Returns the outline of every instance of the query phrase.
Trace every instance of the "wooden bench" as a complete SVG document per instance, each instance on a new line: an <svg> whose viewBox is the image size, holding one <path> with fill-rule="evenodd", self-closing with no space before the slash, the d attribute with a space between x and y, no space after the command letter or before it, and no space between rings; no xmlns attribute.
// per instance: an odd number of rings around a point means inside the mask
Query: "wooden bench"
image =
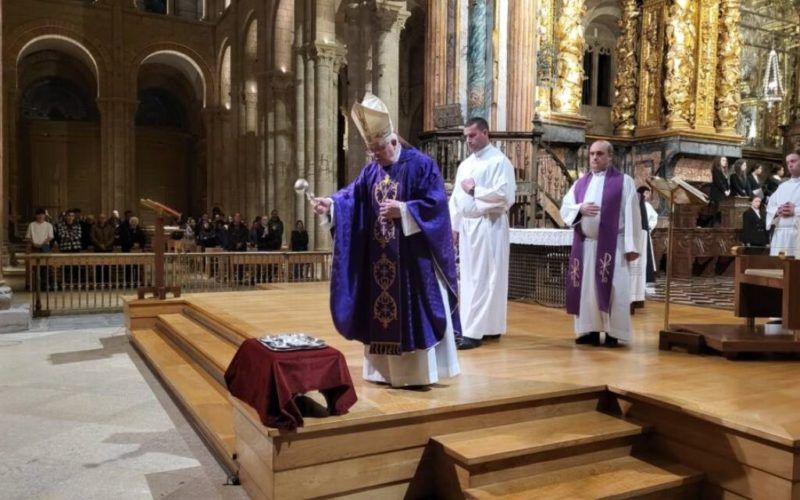
<svg viewBox="0 0 800 500"><path fill-rule="evenodd" d="M735 270L735 316L747 318L747 326L754 326L756 317L781 317L784 328L791 330L800 330L800 260L787 257L777 257L757 255L737 255Z"/></svg>

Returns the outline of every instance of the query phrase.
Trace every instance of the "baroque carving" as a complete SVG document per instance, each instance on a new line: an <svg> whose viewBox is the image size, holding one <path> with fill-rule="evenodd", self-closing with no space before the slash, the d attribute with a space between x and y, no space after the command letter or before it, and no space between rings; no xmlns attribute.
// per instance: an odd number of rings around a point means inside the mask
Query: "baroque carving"
<svg viewBox="0 0 800 500"><path fill-rule="evenodd" d="M700 5L699 24L700 33L698 39L699 48L698 52L697 71L696 113L694 125L696 129L708 132L713 132L715 117L715 94L717 55L719 0L702 0Z"/></svg>
<svg viewBox="0 0 800 500"><path fill-rule="evenodd" d="M612 118L615 134L628 137L632 137L635 127L635 118L637 99L638 62L637 58L638 44L638 26L640 15L636 0L624 0L622 19L620 21L621 33L618 39L616 49L618 70L615 81L615 102L612 111Z"/></svg>
<svg viewBox="0 0 800 500"><path fill-rule="evenodd" d="M731 132L735 129L739 112L740 100L740 74L742 42L740 27L741 16L739 0L722 0L720 7L720 19L718 49L718 59L716 89L716 126L719 131Z"/></svg>
<svg viewBox="0 0 800 500"><path fill-rule="evenodd" d="M581 22L585 13L584 0L564 0L555 31L556 38L559 42L557 60L558 76L553 97L555 112L577 115L580 109L582 86L584 76L582 63L585 44L584 29Z"/></svg>
<svg viewBox="0 0 800 500"><path fill-rule="evenodd" d="M695 64L693 56L696 44L695 12L696 0L674 0L669 10L669 15L665 32L667 40L666 75L664 86L664 95L667 107L667 128L684 128L694 122L694 100L692 94Z"/></svg>
<svg viewBox="0 0 800 500"><path fill-rule="evenodd" d="M639 101L638 105L639 109L637 125L640 129L659 129L661 125L662 108L661 103L661 89L662 81L661 72L663 56L662 48L663 44L663 20L665 12L664 0L658 1L646 1L643 7L641 49L640 82L638 95Z"/></svg>

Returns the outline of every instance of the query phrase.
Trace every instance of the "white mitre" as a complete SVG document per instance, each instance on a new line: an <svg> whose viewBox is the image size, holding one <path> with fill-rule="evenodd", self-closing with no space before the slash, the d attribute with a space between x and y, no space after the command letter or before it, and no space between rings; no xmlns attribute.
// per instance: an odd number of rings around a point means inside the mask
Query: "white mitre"
<svg viewBox="0 0 800 500"><path fill-rule="evenodd" d="M360 134L367 145L388 138L394 131L390 115L387 107L378 97L369 92L367 92L362 102L353 104L351 111L351 116Z"/></svg>

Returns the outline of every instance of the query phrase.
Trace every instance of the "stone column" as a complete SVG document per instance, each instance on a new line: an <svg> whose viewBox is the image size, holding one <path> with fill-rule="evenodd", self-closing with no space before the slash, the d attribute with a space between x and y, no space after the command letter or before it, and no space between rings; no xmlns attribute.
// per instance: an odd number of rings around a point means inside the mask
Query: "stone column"
<svg viewBox="0 0 800 500"><path fill-rule="evenodd" d="M305 115L304 120L304 143L305 177L317 196L326 195L316 190L315 147L316 143L315 112L316 105L315 92L315 63L313 50L306 46L303 50L305 67L304 86ZM307 210L305 224L308 229L309 237L309 249L315 249L318 223L312 210Z"/></svg>
<svg viewBox="0 0 800 500"><path fill-rule="evenodd" d="M124 210L131 209L135 211L138 204L136 200L137 193L135 163L135 127L134 118L138 100L119 97L97 98L98 108L100 112L101 160L100 185L101 197L100 210L107 213L114 209Z"/></svg>
<svg viewBox="0 0 800 500"><path fill-rule="evenodd" d="M425 40L425 70L424 81L425 91L423 125L424 130L429 131L434 130L434 110L436 106L446 104L446 92L447 76L446 72L447 56L447 1L441 0L428 2L427 15L427 30Z"/></svg>
<svg viewBox="0 0 800 500"><path fill-rule="evenodd" d="M717 54L718 59L716 75L716 132L723 134L736 134L735 130L740 107L740 89L741 77L740 73L741 61L742 38L739 25L741 20L740 6L740 0L722 0L720 6L718 49Z"/></svg>
<svg viewBox="0 0 800 500"><path fill-rule="evenodd" d="M488 111L486 99L486 88L487 72L486 63L487 35L486 30L487 4L486 0L474 0L469 11L468 34L468 118L478 116L488 119Z"/></svg>
<svg viewBox="0 0 800 500"><path fill-rule="evenodd" d="M354 3L349 6L346 16L347 26L347 75L348 79L347 94L347 103L348 109L353 104L362 100L366 92L377 92L373 85L373 69L376 64L374 53L374 39L373 34L375 15L375 11L362 3ZM347 116L348 122L346 143L347 179L354 179L358 174L366 161L366 155L364 143L357 129L350 120L348 111Z"/></svg>
<svg viewBox="0 0 800 500"><path fill-rule="evenodd" d="M220 106L215 107L209 106L203 109L203 116L206 133L206 147L207 167L206 182L207 204L203 210L210 212L213 206L222 205L221 181L220 168L223 149L223 140L220 123L220 118L224 108Z"/></svg>
<svg viewBox="0 0 800 500"><path fill-rule="evenodd" d="M536 85L535 60L536 15L535 0L518 0L509 3L508 24L509 35L507 59L510 63L508 67L507 118L506 129L510 131L528 131L532 129L535 104L535 89Z"/></svg>
<svg viewBox="0 0 800 500"><path fill-rule="evenodd" d="M640 12L636 0L624 0L621 24L621 33L616 45L617 67L617 73L615 81L615 93L616 97L612 111L612 119L615 135L626 137L633 137L636 124L635 116L637 101L638 61L638 48Z"/></svg>
<svg viewBox="0 0 800 500"><path fill-rule="evenodd" d="M344 61L344 49L336 44L315 43L314 48L314 124L316 131L314 138L314 168L315 172L313 185L316 194L320 196L326 196L336 191L336 127L332 126L332 116L336 116L337 111L336 100L337 95L335 91L338 83L338 71ZM315 249L330 250L330 239L319 225L315 224Z"/></svg>
<svg viewBox="0 0 800 500"><path fill-rule="evenodd" d="M305 138L306 119L305 90L306 86L305 77L305 58L304 53L301 49L295 48L295 58L296 78L294 90L295 106L295 112L294 131L295 135L294 148L294 166L297 178L306 178L305 152L306 136ZM314 227L308 225L307 213L311 212L308 208L306 197L295 195L295 218L303 221L307 228ZM310 230L309 235L314 232Z"/></svg>
<svg viewBox="0 0 800 500"><path fill-rule="evenodd" d="M293 227L295 216L294 198L296 194L293 189L295 179L292 174L290 167L293 163L292 154L292 137L293 133L291 119L291 102L294 98L294 75L281 71L270 72L269 79L270 85L272 86L274 125L271 131L272 139L271 148L274 152L275 166L273 174L274 178L275 193L274 198L270 200L271 208L276 208L287 225ZM284 231L285 238L291 235L290 231Z"/></svg>
<svg viewBox="0 0 800 500"><path fill-rule="evenodd" d="M558 74L553 96L553 112L570 115L579 115L580 111L583 76L583 59L585 44L585 35L582 20L585 13L584 0L563 0L562 7L555 29L555 38L558 42L557 68Z"/></svg>
<svg viewBox="0 0 800 500"><path fill-rule="evenodd" d="M374 85L376 95L386 104L393 122L397 128L399 117L399 48L400 34L410 14L405 8L405 2L391 1L381 1L376 4L376 20L377 32L375 48L375 65L373 73Z"/></svg>
<svg viewBox="0 0 800 500"><path fill-rule="evenodd" d="M552 89L555 76L555 53L553 36L555 15L554 10L554 0L538 0L538 8L537 12L538 22L536 45L537 85L536 90L536 111L540 116L548 117L551 111Z"/></svg>
<svg viewBox="0 0 800 500"><path fill-rule="evenodd" d="M667 105L666 126L667 130L683 130L690 129L694 121L695 112L693 100L695 75L696 23L696 0L674 0L669 10L665 32L667 52L665 60L666 68L666 77L664 83L664 98Z"/></svg>

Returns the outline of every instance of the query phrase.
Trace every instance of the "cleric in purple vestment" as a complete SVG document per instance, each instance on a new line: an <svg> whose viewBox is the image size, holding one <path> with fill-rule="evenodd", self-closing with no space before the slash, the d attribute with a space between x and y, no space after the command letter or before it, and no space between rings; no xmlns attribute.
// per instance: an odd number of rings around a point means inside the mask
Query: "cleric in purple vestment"
<svg viewBox="0 0 800 500"><path fill-rule="evenodd" d="M364 379L399 386L433 385L440 378L455 376L459 371L454 338L461 332L457 310L457 284L454 249L446 194L439 168L433 160L412 147L401 145L384 104L375 95L367 94L363 102L353 105L352 117L374 159L364 167L353 183L328 198L315 198L312 202L317 213L324 216L323 225L330 226L333 238L333 257L331 281L331 309L335 327L344 337L365 343Z"/></svg>

